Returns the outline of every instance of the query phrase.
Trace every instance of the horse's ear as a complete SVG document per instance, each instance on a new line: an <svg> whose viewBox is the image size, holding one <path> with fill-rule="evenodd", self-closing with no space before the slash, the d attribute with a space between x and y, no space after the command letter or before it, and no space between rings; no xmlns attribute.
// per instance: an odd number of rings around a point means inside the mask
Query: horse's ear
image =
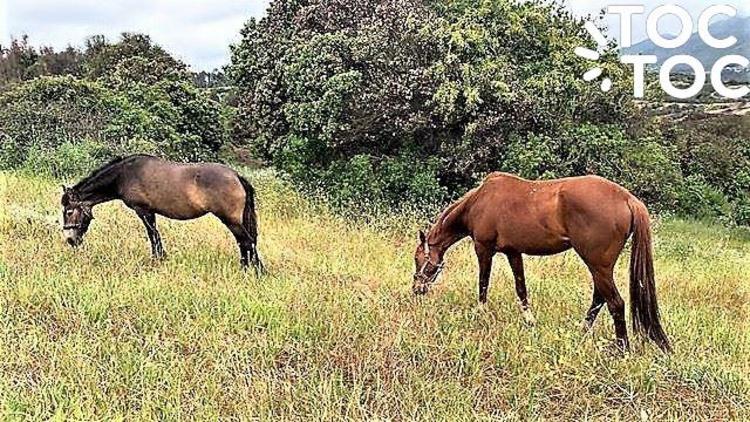
<svg viewBox="0 0 750 422"><path fill-rule="evenodd" d="M423 244L426 242L426 236L423 230L419 230L418 235L419 235L420 243Z"/></svg>

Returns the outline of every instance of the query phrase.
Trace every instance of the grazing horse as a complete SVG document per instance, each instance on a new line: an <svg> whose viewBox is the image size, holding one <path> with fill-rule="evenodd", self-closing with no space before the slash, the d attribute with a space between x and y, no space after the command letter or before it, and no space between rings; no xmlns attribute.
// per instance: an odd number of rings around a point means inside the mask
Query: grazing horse
<svg viewBox="0 0 750 422"><path fill-rule="evenodd" d="M514 276L516 291L525 320L532 325L534 320L527 297L522 254L546 256L574 249L588 267L593 279L593 300L584 320L584 329L590 329L605 302L613 318L618 345L625 350L629 348L625 319L624 303L614 282L613 271L616 262L628 238L633 234L633 243L630 264L630 296L633 329L651 339L665 351L670 351L670 344L660 324L654 277L649 214L644 204L624 188L601 177L588 176L542 181L529 181L506 173L491 173L481 184L444 210L427 234L419 231L419 244L415 253L414 294L426 294L443 268L444 253L455 243L467 236L472 237L479 266L479 302L486 303L493 256L499 252L507 256Z"/></svg>
<svg viewBox="0 0 750 422"><path fill-rule="evenodd" d="M144 224L151 246L153 257L160 259L166 256L156 224L156 214L172 219L185 220L197 218L209 213L215 215L230 229L239 246L241 263L244 268L251 261L257 272L263 272L263 267L256 248L258 235L254 199L254 190L249 182L232 169L219 164L184 164L171 162L147 155L132 155L109 162L72 187L64 187L61 202L63 209L63 229L65 240L72 246L80 245L93 217L92 206L118 199L135 211Z"/></svg>

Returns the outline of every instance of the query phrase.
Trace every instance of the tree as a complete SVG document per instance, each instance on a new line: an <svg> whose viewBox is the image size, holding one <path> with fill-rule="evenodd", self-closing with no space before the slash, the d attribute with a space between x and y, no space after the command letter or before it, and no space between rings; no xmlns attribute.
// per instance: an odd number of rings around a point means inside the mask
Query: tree
<svg viewBox="0 0 750 422"><path fill-rule="evenodd" d="M373 188L346 176L350 172L360 174L365 167L374 179L387 180L388 186L377 187L377 192L393 192L387 200L399 203L405 196L423 197L426 190L410 182L415 178L440 194L435 182L453 192L465 189L489 171L504 167L511 138L553 137L569 126L585 123L606 124L624 121L632 112L621 87L629 85L627 76L610 52L600 64L618 85L606 95L595 85L579 80L588 65L572 53L577 45L593 45L580 21L558 6L540 2L488 1L356 0L274 0L263 20L249 20L242 32L242 41L234 47L229 73L240 90L239 110L234 125L234 142L250 145L258 154L301 181L311 180L338 188L358 182L368 198ZM384 174L388 171L404 171L401 175Z"/></svg>
<svg viewBox="0 0 750 422"><path fill-rule="evenodd" d="M123 33L120 40L115 43L109 43L104 36L94 36L87 39L85 52L86 60L86 77L95 80L102 80L106 83L135 82L152 83L163 80L186 80L188 76L186 65L173 57L161 47L153 43L148 35L136 33Z"/></svg>

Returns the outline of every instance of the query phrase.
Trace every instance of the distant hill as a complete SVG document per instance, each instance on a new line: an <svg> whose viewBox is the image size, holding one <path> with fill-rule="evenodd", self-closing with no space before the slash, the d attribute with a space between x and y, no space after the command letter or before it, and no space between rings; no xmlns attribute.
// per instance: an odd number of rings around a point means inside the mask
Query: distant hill
<svg viewBox="0 0 750 422"><path fill-rule="evenodd" d="M622 54L632 54L657 55L659 66L668 58L675 55L685 54L698 58L708 71L721 56L736 54L750 58L750 16L729 18L715 22L710 26L711 32L716 38L722 39L731 35L737 37L738 41L734 46L727 49L714 49L705 44L700 38L696 31L685 45L676 49L665 49L656 45L650 40L645 40L629 48L623 49ZM750 81L750 69L736 69L725 73L725 78L733 80ZM677 66L674 71L681 73L687 71L688 67Z"/></svg>

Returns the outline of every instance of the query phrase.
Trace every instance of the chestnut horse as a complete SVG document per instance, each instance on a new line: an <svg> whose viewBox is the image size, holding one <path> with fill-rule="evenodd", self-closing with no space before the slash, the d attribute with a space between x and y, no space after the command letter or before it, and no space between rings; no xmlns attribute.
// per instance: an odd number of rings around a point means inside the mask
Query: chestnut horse
<svg viewBox="0 0 750 422"><path fill-rule="evenodd" d="M614 282L613 268L628 238L633 234L633 243L630 264L630 294L632 323L634 330L653 340L665 351L670 351L670 344L660 324L654 277L649 214L644 204L624 188L601 177L588 176L542 181L529 181L506 173L491 173L481 184L444 210L426 235L420 231L415 257L414 294L425 294L441 272L445 252L455 243L467 236L472 237L479 266L479 302L486 303L493 256L499 252L507 256L514 276L516 291L525 320L529 323L534 323L527 296L522 254L542 256L557 254L572 248L583 259L593 278L593 299L584 321L584 327L590 330L601 307L606 304L613 318L618 345L624 349L629 348L625 319L624 303Z"/></svg>
<svg viewBox="0 0 750 422"><path fill-rule="evenodd" d="M172 219L185 220L197 218L209 213L219 218L230 230L238 243L242 267L246 267L250 260L258 273L264 270L256 248L258 235L254 199L254 189L248 181L226 166L211 163L191 164L174 163L146 155L134 155L126 157L114 159L72 187L64 187L61 202L63 209L63 230L66 241L72 246L80 245L93 217L92 206L118 199L135 212L144 224L150 242L153 257L160 259L165 256L160 234L156 226L156 213Z"/></svg>

